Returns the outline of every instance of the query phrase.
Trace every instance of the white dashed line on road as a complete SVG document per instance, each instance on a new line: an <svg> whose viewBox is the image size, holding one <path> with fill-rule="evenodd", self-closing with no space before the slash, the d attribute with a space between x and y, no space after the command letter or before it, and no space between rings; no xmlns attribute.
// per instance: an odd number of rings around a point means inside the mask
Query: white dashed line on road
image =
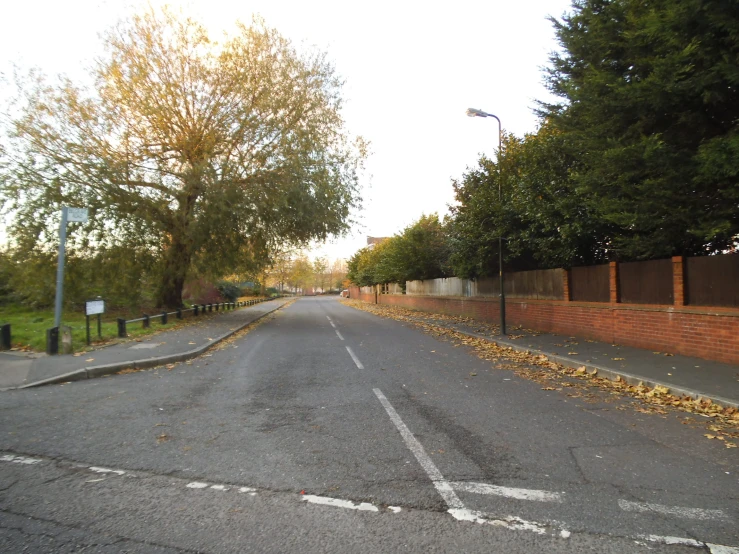
<svg viewBox="0 0 739 554"><path fill-rule="evenodd" d="M514 488L492 485L484 483L466 482L451 482L450 485L458 491L462 491L479 494L500 496L523 500L528 500L544 502L562 502L563 499L560 493L541 490Z"/></svg>
<svg viewBox="0 0 739 554"><path fill-rule="evenodd" d="M680 545L701 548L707 548L711 554L739 554L739 548L700 541L694 539L670 536L648 535L638 535L637 538L643 540L668 545Z"/></svg>
<svg viewBox="0 0 739 554"><path fill-rule="evenodd" d="M739 554L739 548L721 545L716 544L706 543L706 545L711 553L712 554Z"/></svg>
<svg viewBox="0 0 739 554"><path fill-rule="evenodd" d="M41 462L41 460L37 459L20 456L9 455L5 455L0 457L0 461L13 463L17 463L26 465L30 465L35 464Z"/></svg>
<svg viewBox="0 0 739 554"><path fill-rule="evenodd" d="M647 535L639 535L636 537L650 542L654 542L667 545L681 545L699 547L703 547L704 543L698 541L693 539L669 536Z"/></svg>
<svg viewBox="0 0 739 554"><path fill-rule="evenodd" d="M343 336L342 336L338 330L335 330L335 331L337 335L342 341L345 340Z"/></svg>
<svg viewBox="0 0 739 554"><path fill-rule="evenodd" d="M363 502L355 504L350 501L327 497L312 495L304 495L300 497L304 500L311 503L344 508L362 511L366 511L379 512L378 508L372 504Z"/></svg>
<svg viewBox="0 0 739 554"><path fill-rule="evenodd" d="M364 367L358 358L349 346L346 346L346 348L353 360L358 369L364 369Z"/></svg>
<svg viewBox="0 0 739 554"><path fill-rule="evenodd" d="M380 389L372 389L391 419L391 420L397 428L406 444L428 475L435 487L446 503L450 510L465 510L465 507L456 494L449 482L445 480L443 476L426 452L421 444L413 435Z"/></svg>
<svg viewBox="0 0 739 554"><path fill-rule="evenodd" d="M110 473L114 473L120 476L124 475L126 471L119 470L115 470L106 468L91 466L88 470L98 473L103 473L101 474Z"/></svg>
<svg viewBox="0 0 739 554"><path fill-rule="evenodd" d="M198 489L203 489L209 487L208 483L198 482L191 482L186 485L187 488Z"/></svg>
<svg viewBox="0 0 739 554"><path fill-rule="evenodd" d="M714 509L706 509L670 506L651 503L639 503L621 499L617 501L619 506L623 511L657 513L663 515L672 516L687 519L707 520L720 519L728 519L728 517L722 510Z"/></svg>

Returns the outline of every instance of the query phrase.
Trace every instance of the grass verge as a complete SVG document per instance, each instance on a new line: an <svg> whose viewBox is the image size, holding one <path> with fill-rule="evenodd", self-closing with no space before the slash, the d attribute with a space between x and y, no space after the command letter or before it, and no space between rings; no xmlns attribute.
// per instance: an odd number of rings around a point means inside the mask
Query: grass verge
<svg viewBox="0 0 739 554"><path fill-rule="evenodd" d="M46 332L54 324L54 310L36 310L16 305L0 306L0 324L11 323L11 332L12 350L44 352L46 348ZM107 311L101 318L101 338L97 333L97 316L90 316L90 332L91 344L88 348L86 341L86 316L82 313L64 311L61 324L72 327L72 343L74 352L82 352L106 344L127 339L118 339L117 318L133 319L141 317L141 313L135 314L127 310ZM148 312L151 317L150 328L143 328L143 321L127 324L127 334L130 339L154 334L162 330L174 329L199 322L212 317L216 312L194 317L192 312L185 312L182 320L178 320L175 315L169 315L167 325L161 325L161 311L152 310Z"/></svg>

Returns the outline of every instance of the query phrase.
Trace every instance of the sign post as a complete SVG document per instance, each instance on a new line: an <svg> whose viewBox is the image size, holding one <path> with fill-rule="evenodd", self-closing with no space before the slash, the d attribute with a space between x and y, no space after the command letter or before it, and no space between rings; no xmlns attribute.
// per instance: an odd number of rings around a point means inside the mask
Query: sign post
<svg viewBox="0 0 739 554"><path fill-rule="evenodd" d="M101 338L101 314L105 312L105 301L99 298L98 299L86 301L85 311L86 315L86 332L87 344L90 345L90 315L97 315L97 320L98 338Z"/></svg>
<svg viewBox="0 0 739 554"><path fill-rule="evenodd" d="M62 216L59 233L60 240L58 262L56 288L54 327L59 328L61 321L63 290L65 251L66 233L67 222L88 222L88 208L78 208L62 207Z"/></svg>

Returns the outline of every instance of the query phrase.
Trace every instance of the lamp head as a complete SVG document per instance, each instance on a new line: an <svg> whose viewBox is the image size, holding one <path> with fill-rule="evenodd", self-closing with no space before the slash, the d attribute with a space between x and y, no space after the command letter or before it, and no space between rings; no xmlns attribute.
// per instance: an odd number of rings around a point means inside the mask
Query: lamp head
<svg viewBox="0 0 739 554"><path fill-rule="evenodd" d="M468 108L466 112L466 115L470 117L486 117L489 115L481 110L472 108Z"/></svg>

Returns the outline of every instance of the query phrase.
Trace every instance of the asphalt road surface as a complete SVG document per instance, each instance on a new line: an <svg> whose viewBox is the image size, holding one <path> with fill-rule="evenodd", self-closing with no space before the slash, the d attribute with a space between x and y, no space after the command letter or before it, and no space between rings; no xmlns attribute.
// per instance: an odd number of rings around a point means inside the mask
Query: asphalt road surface
<svg viewBox="0 0 739 554"><path fill-rule="evenodd" d="M464 348L434 338L408 326L342 305L335 297L304 298L268 317L260 326L189 363L58 386L6 392L0 395L0 552L542 552L706 552L739 553L739 473L736 452L703 449L694 441L695 432L677 421L585 403L493 367Z"/></svg>

